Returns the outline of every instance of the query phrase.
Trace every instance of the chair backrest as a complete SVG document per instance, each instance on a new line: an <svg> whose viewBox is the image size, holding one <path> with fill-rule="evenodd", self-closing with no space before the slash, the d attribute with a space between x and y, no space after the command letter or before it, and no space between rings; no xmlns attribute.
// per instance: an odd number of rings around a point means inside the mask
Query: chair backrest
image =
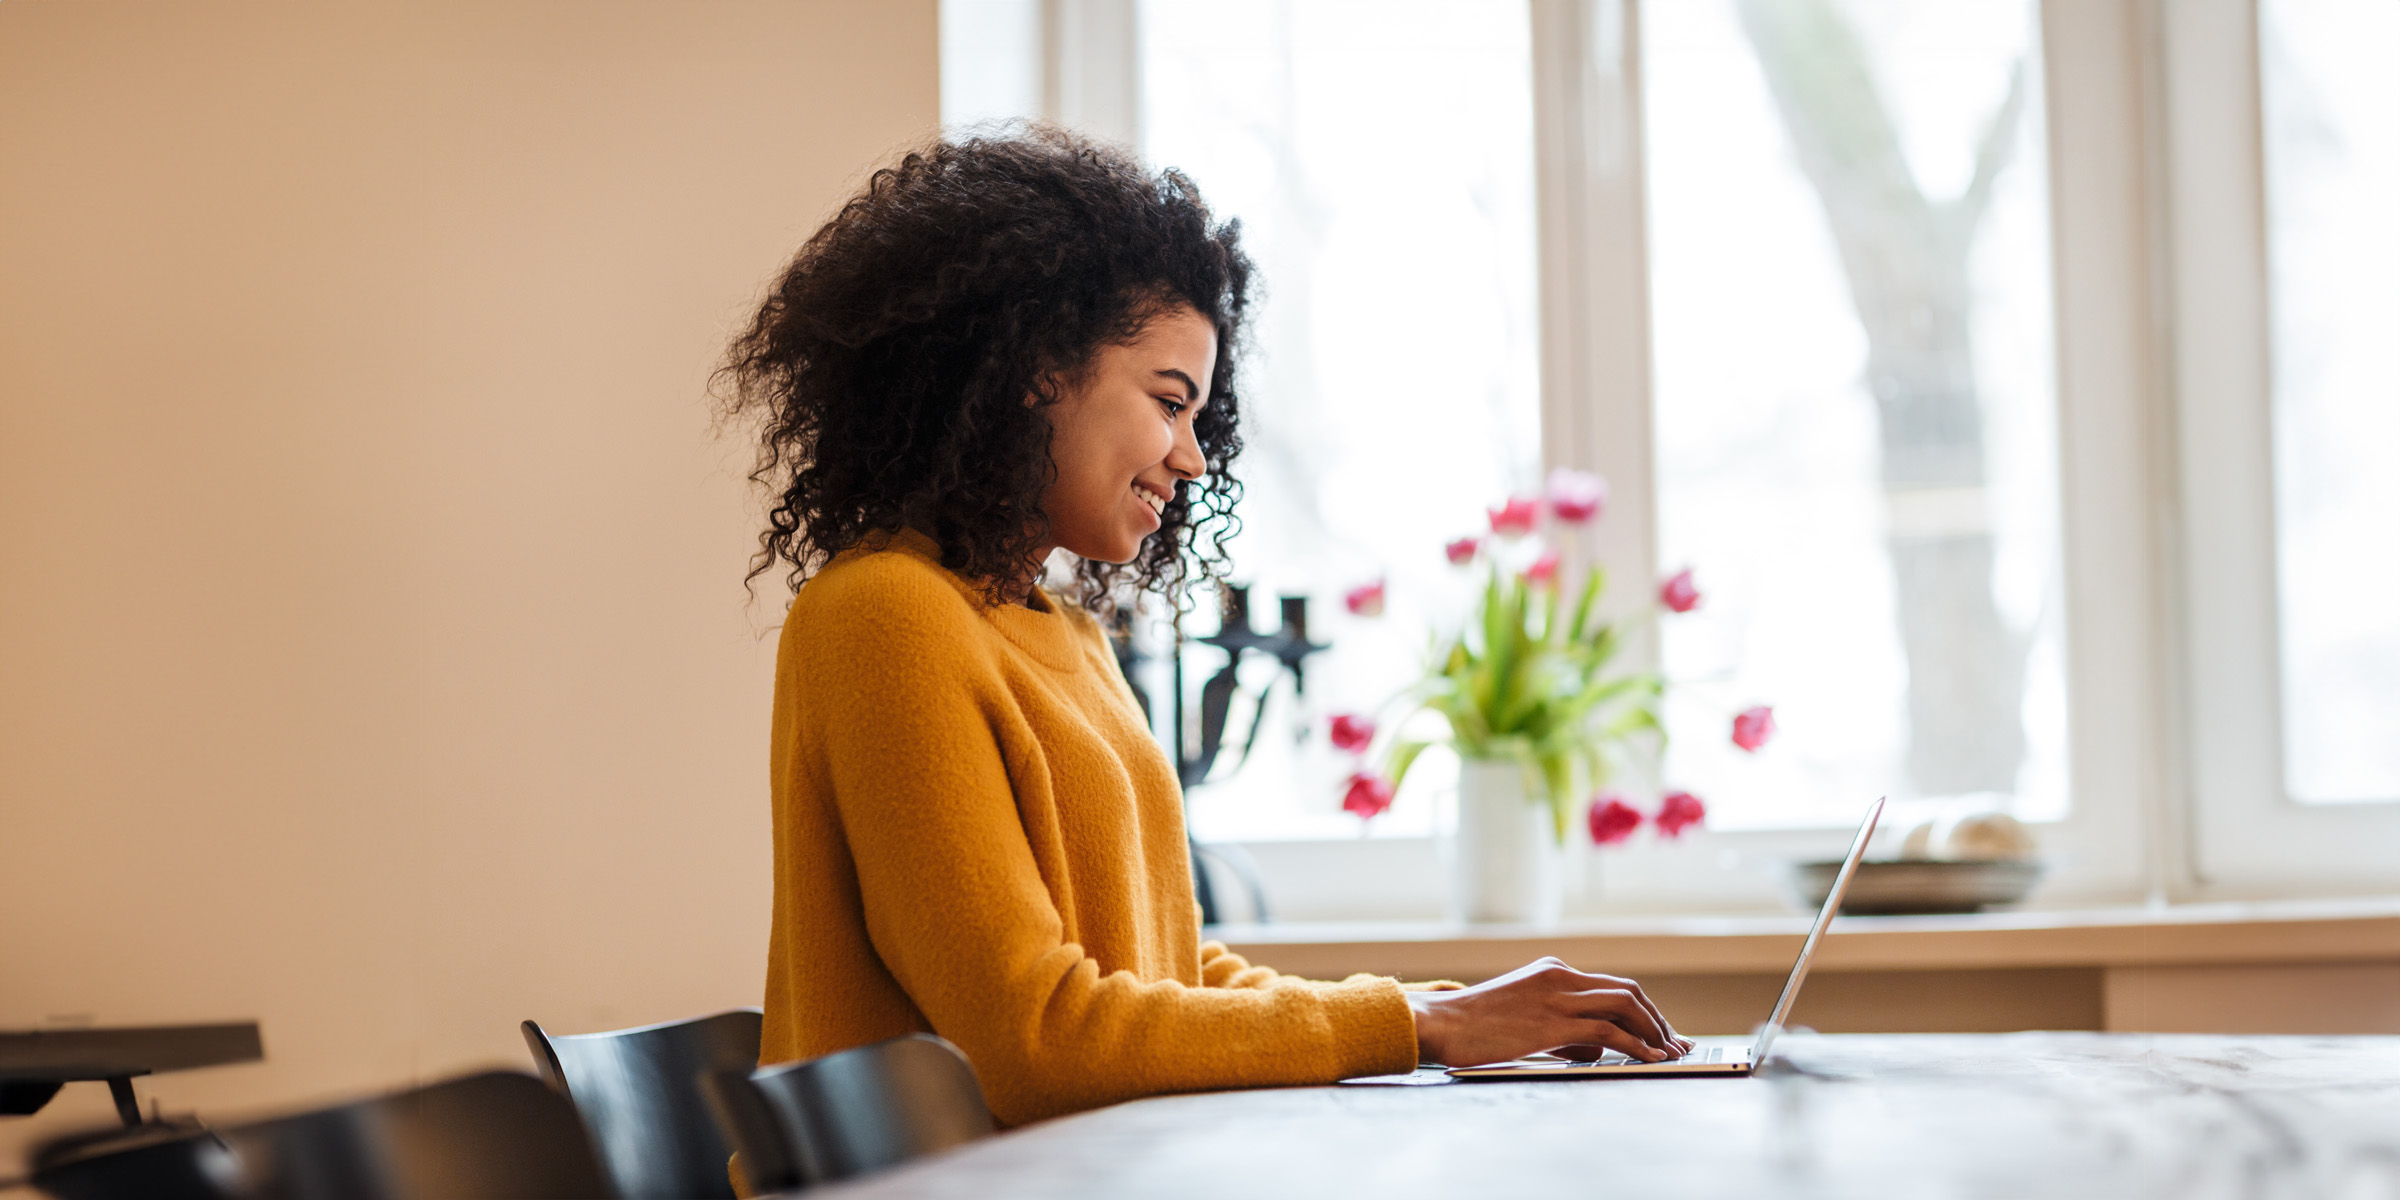
<svg viewBox="0 0 2400 1200"><path fill-rule="evenodd" d="M545 1080L572 1101L597 1146L618 1193L627 1200L713 1200L733 1197L726 1166L734 1148L713 1118L701 1090L701 1076L726 1069L750 1070L758 1061L762 1015L758 1009L741 1009L688 1020L594 1034L549 1035L533 1020L523 1022L523 1035Z"/></svg>
<svg viewBox="0 0 2400 1200"><path fill-rule="evenodd" d="M374 1099L220 1131L240 1171L235 1193L258 1200L582 1200L611 1195L588 1137L572 1106L532 1075L490 1071Z"/></svg>
<svg viewBox="0 0 2400 1200"><path fill-rule="evenodd" d="M740 1147L745 1174L754 1189L776 1189L838 1181L990 1135L996 1128L970 1064L954 1046L937 1036L913 1034L800 1063L772 1066L747 1075L723 1071L708 1080L719 1114Z"/></svg>

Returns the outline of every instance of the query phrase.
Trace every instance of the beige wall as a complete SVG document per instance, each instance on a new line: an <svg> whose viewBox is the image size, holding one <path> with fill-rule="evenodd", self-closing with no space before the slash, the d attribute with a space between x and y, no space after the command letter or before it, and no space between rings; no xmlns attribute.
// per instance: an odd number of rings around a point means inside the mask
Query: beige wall
<svg viewBox="0 0 2400 1200"><path fill-rule="evenodd" d="M769 892L764 760L775 594L749 607L739 581L752 534L739 445L712 440L702 389L712 357L760 284L871 165L936 121L934 2L149 4L18 0L0 5L0 1029L84 1013L104 1024L260 1018L269 1061L145 1083L169 1107L226 1116L525 1057L514 1024L525 1016L574 1032L758 1002ZM0 1121L0 1175L32 1138L106 1113L104 1090L80 1084L38 1119Z"/></svg>

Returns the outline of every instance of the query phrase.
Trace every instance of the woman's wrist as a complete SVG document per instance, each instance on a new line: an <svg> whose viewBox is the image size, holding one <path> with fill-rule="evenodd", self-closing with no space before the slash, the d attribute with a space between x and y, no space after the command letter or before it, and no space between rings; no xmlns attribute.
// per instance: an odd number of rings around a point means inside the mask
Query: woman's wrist
<svg viewBox="0 0 2400 1200"><path fill-rule="evenodd" d="M1420 1063L1446 1063L1443 1047L1448 1014L1438 992L1410 991L1403 994L1411 1013L1417 1041L1417 1058Z"/></svg>

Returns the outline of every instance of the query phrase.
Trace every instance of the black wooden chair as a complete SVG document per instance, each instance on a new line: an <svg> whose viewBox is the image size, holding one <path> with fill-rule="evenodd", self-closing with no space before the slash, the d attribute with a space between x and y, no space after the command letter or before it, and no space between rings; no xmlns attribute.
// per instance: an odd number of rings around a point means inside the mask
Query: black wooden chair
<svg viewBox="0 0 2400 1200"><path fill-rule="evenodd" d="M991 1135L995 1126L970 1063L953 1045L937 1037L917 1033L799 1063L778 1065L751 1072L720 1071L705 1078L711 1102L739 1150L748 1184L761 1191L784 1190L846 1179Z"/></svg>
<svg viewBox="0 0 2400 1200"><path fill-rule="evenodd" d="M228 1200L240 1185L241 1167L219 1135L190 1122L148 1122L132 1128L115 1127L94 1131L81 1131L48 1140L30 1153L32 1187L57 1200L107 1200L137 1196L150 1200Z"/></svg>
<svg viewBox="0 0 2400 1200"><path fill-rule="evenodd" d="M493 1071L298 1115L213 1131L189 1125L157 1124L58 1139L34 1152L33 1185L66 1200L134 1197L179 1200L585 1200L611 1195L588 1137L572 1106L529 1074Z"/></svg>
<svg viewBox="0 0 2400 1200"><path fill-rule="evenodd" d="M221 1131L241 1170L237 1194L257 1200L582 1200L611 1195L589 1137L571 1105L531 1075L489 1071L375 1099Z"/></svg>
<svg viewBox="0 0 2400 1200"><path fill-rule="evenodd" d="M734 1148L713 1118L701 1090L701 1076L726 1069L750 1070L758 1061L762 1015L754 1008L681 1021L594 1034L550 1035L531 1019L522 1024L525 1040L545 1081L572 1101L597 1146L618 1194L626 1200L715 1200L734 1196L726 1168Z"/></svg>

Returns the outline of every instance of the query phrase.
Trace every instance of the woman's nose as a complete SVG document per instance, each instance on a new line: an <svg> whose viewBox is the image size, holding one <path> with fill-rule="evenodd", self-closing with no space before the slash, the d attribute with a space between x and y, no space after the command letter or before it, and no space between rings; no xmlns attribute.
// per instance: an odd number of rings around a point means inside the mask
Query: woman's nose
<svg viewBox="0 0 2400 1200"><path fill-rule="evenodd" d="M1191 422L1176 422L1173 443L1164 464L1169 470L1187 482L1195 482L1205 477L1206 460L1199 446Z"/></svg>

